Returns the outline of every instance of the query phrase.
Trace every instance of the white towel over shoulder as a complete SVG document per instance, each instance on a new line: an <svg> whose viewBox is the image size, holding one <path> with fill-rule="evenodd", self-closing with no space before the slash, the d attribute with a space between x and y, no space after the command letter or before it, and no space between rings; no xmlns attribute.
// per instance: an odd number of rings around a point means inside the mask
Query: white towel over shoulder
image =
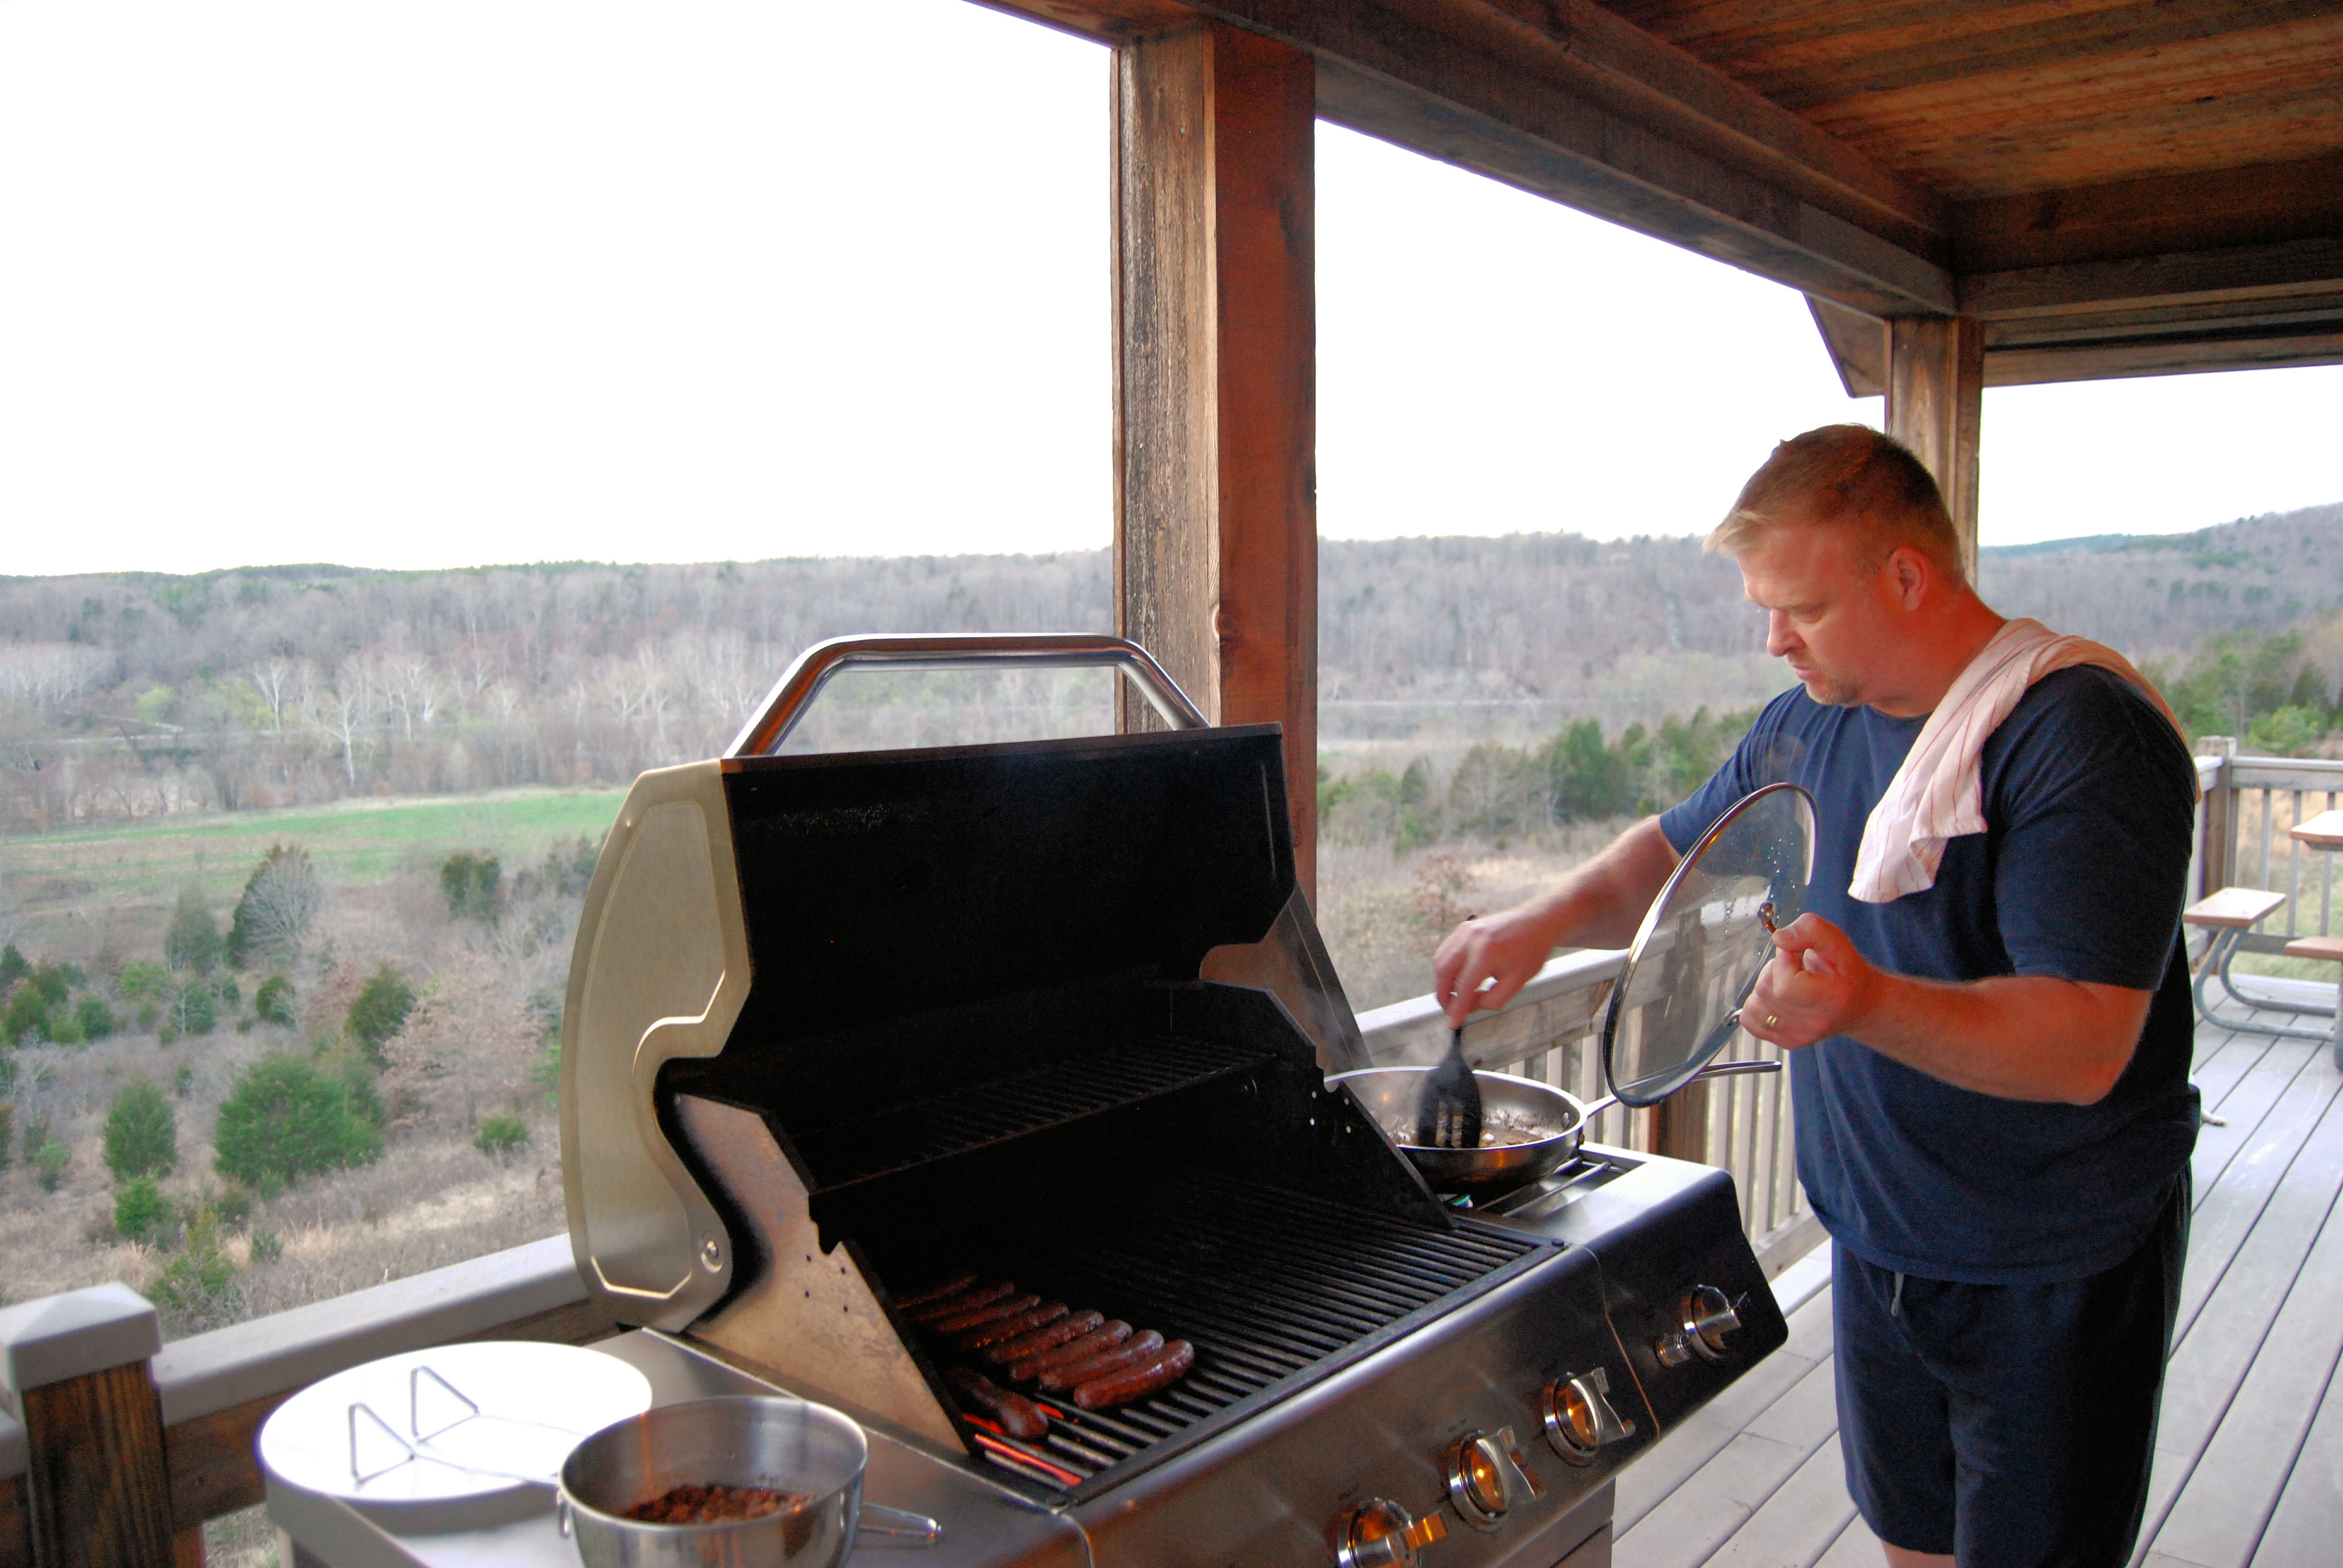
<svg viewBox="0 0 2343 1568"><path fill-rule="evenodd" d="M2180 724L2157 689L2116 650L2078 637L2058 634L2029 618L2006 621L1958 677L1930 716L1903 764L1868 818L1849 891L1858 900L1880 904L1932 887L1948 839L1986 830L1982 807L1981 757L1986 739L2008 716L2033 683L2054 671L2077 666L2097 666L2119 674L2148 697L2179 733Z"/></svg>

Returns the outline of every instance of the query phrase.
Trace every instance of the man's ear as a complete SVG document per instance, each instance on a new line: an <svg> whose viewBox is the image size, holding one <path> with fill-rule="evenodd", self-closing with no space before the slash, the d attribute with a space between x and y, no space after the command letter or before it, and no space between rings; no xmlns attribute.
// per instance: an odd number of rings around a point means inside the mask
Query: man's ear
<svg viewBox="0 0 2343 1568"><path fill-rule="evenodd" d="M1892 587L1902 607L1908 611L1917 609L1936 585L1937 574L1934 563L1921 551L1910 546L1900 546L1892 552L1885 567Z"/></svg>

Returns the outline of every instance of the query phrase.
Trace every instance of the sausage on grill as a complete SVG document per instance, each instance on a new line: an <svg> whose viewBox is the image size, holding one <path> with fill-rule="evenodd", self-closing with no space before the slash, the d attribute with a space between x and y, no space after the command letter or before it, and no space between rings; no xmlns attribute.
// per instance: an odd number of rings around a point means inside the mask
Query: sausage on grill
<svg viewBox="0 0 2343 1568"><path fill-rule="evenodd" d="M1063 1302L1052 1302L1039 1304L1023 1311L990 1320L955 1336L955 1343L962 1350L976 1350L1016 1338L1067 1317L1070 1310Z"/></svg>
<svg viewBox="0 0 2343 1568"><path fill-rule="evenodd" d="M939 1298L910 1310L910 1315L922 1322L930 1322L1013 1295L1017 1288L1012 1282L1002 1280L972 1286L954 1294Z"/></svg>
<svg viewBox="0 0 2343 1568"><path fill-rule="evenodd" d="M983 1358L996 1364L1006 1365L1052 1349L1090 1333L1102 1326L1104 1320L1099 1312L1088 1310L1068 1313L1016 1336L984 1345Z"/></svg>
<svg viewBox="0 0 2343 1568"><path fill-rule="evenodd" d="M1008 1366L1005 1375L1014 1382L1029 1382L1051 1368L1083 1361L1116 1347L1131 1338L1133 1330L1128 1322L1115 1319L1057 1347L1023 1356Z"/></svg>
<svg viewBox="0 0 2343 1568"><path fill-rule="evenodd" d="M970 1369L955 1367L945 1372L946 1379L965 1404L971 1404L997 1422L1009 1435L1031 1440L1047 1435L1048 1422L1026 1396L1001 1389L981 1374Z"/></svg>
<svg viewBox="0 0 2343 1568"><path fill-rule="evenodd" d="M1069 1391L1108 1374L1153 1361L1163 1350L1164 1342L1159 1332L1149 1330L1138 1334L1118 1347L1078 1362L1061 1364L1042 1372L1039 1379L1041 1389L1052 1392Z"/></svg>
<svg viewBox="0 0 2343 1568"><path fill-rule="evenodd" d="M1121 1405L1158 1391L1177 1381L1192 1368L1195 1358L1192 1345L1187 1341L1175 1341L1163 1347L1161 1353L1150 1361L1085 1382L1073 1391L1072 1402L1083 1410L1097 1411Z"/></svg>
<svg viewBox="0 0 2343 1568"><path fill-rule="evenodd" d="M962 1270L927 1288L896 1296L895 1302L897 1308L907 1312L958 1295L978 1282L979 1277L973 1270Z"/></svg>
<svg viewBox="0 0 2343 1568"><path fill-rule="evenodd" d="M972 1306L949 1315L927 1321L925 1326L939 1334L955 1334L1025 1312L1041 1304L1041 1298L1037 1294L1026 1293L1021 1295L1007 1296L980 1306Z"/></svg>

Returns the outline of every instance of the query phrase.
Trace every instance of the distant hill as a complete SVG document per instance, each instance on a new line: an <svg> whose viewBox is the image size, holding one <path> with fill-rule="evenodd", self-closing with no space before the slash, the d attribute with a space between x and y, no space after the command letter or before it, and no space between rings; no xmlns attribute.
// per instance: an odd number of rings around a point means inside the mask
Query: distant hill
<svg viewBox="0 0 2343 1568"><path fill-rule="evenodd" d="M2250 518L2179 535L2098 535L2026 546L1987 548L1981 552L1980 589L2003 613L2032 615L2058 628L2107 641L2138 658L2178 657L2209 632L2239 628L2273 629L2343 605L2343 503Z"/></svg>
<svg viewBox="0 0 2343 1568"><path fill-rule="evenodd" d="M623 782L643 768L712 754L795 653L816 639L857 630L1106 629L1112 620L1105 551L1051 555L805 559L679 566L575 563L398 574L326 566L0 580L0 829L21 832L98 818L305 801L376 790L426 794L505 785ZM1483 736L1522 739L1584 717L1615 729L1673 713L1746 708L1785 683L1732 565L1681 537L1601 542L1559 534L1323 542L1321 579L1322 731L1329 746L1424 745L1446 753ZM2106 640L2140 659L2181 658L2210 631L2279 628L2343 604L2343 503L2164 537L2107 535L1985 551L1981 588L1996 608ZM980 719L967 739L1035 718L1061 731L1094 722L1077 696L1006 685L868 704L866 744L921 744L939 712Z"/></svg>

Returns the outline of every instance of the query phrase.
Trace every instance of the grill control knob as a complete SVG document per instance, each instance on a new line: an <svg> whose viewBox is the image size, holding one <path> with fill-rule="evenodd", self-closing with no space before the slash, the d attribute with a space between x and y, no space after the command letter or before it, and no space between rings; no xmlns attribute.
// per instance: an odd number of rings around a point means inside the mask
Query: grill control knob
<svg viewBox="0 0 2343 1568"><path fill-rule="evenodd" d="M1582 1465L1591 1463L1601 1445L1627 1439L1636 1432L1633 1421L1621 1417L1608 1401L1607 1371L1599 1365L1584 1374L1568 1374L1547 1385L1543 1397L1544 1422L1549 1444L1565 1462Z"/></svg>
<svg viewBox="0 0 2343 1568"><path fill-rule="evenodd" d="M1447 1525L1437 1512L1417 1521L1401 1505L1375 1497L1354 1510L1343 1525L1336 1553L1339 1568L1414 1568L1420 1549L1444 1537Z"/></svg>
<svg viewBox="0 0 2343 1568"><path fill-rule="evenodd" d="M1495 1530L1509 1508L1544 1494L1544 1483L1527 1467L1510 1426L1493 1433L1476 1432L1461 1439L1451 1447L1447 1460L1448 1485L1452 1504L1467 1524L1484 1532Z"/></svg>
<svg viewBox="0 0 2343 1568"><path fill-rule="evenodd" d="M1654 1341L1654 1351L1663 1366L1679 1366L1696 1356L1708 1362L1718 1362L1725 1357L1727 1338L1742 1326L1735 1305L1714 1286L1695 1285L1680 1300L1675 1312L1676 1327Z"/></svg>

